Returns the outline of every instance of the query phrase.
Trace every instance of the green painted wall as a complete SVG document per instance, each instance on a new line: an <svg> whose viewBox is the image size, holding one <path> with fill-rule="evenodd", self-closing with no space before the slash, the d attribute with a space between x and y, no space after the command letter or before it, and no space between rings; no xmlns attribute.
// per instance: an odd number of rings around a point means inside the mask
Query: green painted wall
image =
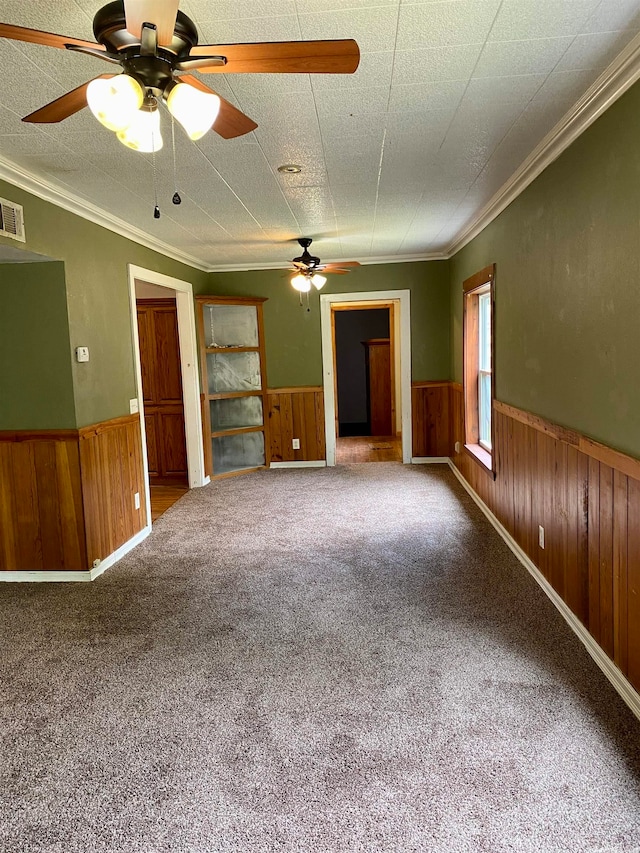
<svg viewBox="0 0 640 853"><path fill-rule="evenodd" d="M2 296L2 309L0 313L0 429L32 429L75 428L75 417L64 265L58 262L18 264L0 264L0 292Z"/></svg>
<svg viewBox="0 0 640 853"><path fill-rule="evenodd" d="M132 349L127 264L130 263L202 286L207 279L207 274L168 258L6 183L0 181L0 196L23 205L27 240L24 245L0 236L0 242L16 247L23 245L27 249L64 262L69 329L68 334L70 352L81 344L90 347L90 362L86 364L71 363L75 401L75 423L78 427L128 414L130 397L135 396L134 362ZM151 231L153 223L139 223ZM35 428L33 423L25 427Z"/></svg>
<svg viewBox="0 0 640 853"><path fill-rule="evenodd" d="M637 379L640 362L640 85L636 84L576 141L486 229L451 260L452 376L462 381L462 280L490 263L496 262L496 398L577 430L608 445L640 457L640 384Z"/></svg>
<svg viewBox="0 0 640 853"><path fill-rule="evenodd" d="M300 307L298 294L291 288L288 277L283 270L211 273L209 282L197 291L201 294L246 295L269 297L264 307L268 383L270 387L322 384L322 372L319 293L310 294L310 311ZM329 276L322 293L335 293L409 289L411 293L412 374L414 381L449 378L450 355L449 350L449 277L447 261L369 265L355 269L346 276Z"/></svg>

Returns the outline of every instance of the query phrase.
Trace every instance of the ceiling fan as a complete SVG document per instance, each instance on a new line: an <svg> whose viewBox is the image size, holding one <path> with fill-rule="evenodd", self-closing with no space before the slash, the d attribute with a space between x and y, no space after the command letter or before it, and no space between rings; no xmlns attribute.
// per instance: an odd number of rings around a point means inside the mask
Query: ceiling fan
<svg viewBox="0 0 640 853"><path fill-rule="evenodd" d="M134 150L156 152L161 146L158 106L165 101L170 112L183 126L192 140L198 139L211 128L226 140L255 130L257 123L188 72L195 70L206 73L353 73L359 65L359 47L353 39L210 45L198 45L197 29L189 17L178 10L179 0L116 0L100 8L94 16L93 27L96 42L0 23L0 37L85 53L119 67L114 73L101 75L58 98L24 118L24 122L51 123L62 121L88 105L98 120L117 134L120 141Z"/></svg>
<svg viewBox="0 0 640 853"><path fill-rule="evenodd" d="M343 275L349 272L348 268L360 266L359 262L355 261L322 264L319 257L311 255L308 250L313 238L306 237L297 239L303 250L301 255L293 259L291 271L296 273L291 280L292 287L301 293L308 293L313 285L319 291L326 282L326 277L322 273Z"/></svg>

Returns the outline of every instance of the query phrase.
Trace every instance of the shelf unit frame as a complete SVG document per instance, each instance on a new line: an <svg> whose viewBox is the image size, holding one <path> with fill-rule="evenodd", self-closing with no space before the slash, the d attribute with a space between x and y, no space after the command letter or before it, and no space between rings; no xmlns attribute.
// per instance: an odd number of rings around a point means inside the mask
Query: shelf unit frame
<svg viewBox="0 0 640 853"><path fill-rule="evenodd" d="M268 297L257 297L205 295L196 297L200 357L201 393L201 401L204 441L205 472L213 479L221 479L264 469L269 467L269 450L270 446L268 414L266 360L263 312L263 304ZM204 309L205 305L224 305L252 306L256 308L258 343L255 347L239 346L209 347L205 346ZM227 354L244 352L257 352L259 357L261 388L256 390L209 393L209 373L207 361L207 354ZM265 464L217 474L214 470L214 464L212 442L214 438L263 432L264 444ZM247 398L245 397L260 397L262 401L262 425L244 426L221 430L212 430L211 419L210 402L215 400Z"/></svg>

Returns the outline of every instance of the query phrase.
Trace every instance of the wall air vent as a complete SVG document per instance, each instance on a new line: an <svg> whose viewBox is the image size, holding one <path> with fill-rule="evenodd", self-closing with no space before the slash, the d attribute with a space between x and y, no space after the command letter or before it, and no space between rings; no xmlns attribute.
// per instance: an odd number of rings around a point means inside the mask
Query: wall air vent
<svg viewBox="0 0 640 853"><path fill-rule="evenodd" d="M23 216L23 207L15 203L0 198L0 236L6 236L24 242L26 241Z"/></svg>

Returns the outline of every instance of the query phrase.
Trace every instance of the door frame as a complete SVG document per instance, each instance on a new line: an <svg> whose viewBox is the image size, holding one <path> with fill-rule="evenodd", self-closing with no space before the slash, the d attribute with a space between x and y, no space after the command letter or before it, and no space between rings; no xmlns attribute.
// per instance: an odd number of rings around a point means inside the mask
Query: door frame
<svg viewBox="0 0 640 853"><path fill-rule="evenodd" d="M148 519L151 519L147 448L144 412L141 365L137 319L135 286L137 281L165 287L175 292L182 382L188 479L189 488L202 487L211 481L205 474L203 438L200 399L200 392L193 288L191 283L128 263L128 273L132 336L138 406L140 418L145 485Z"/></svg>
<svg viewBox="0 0 640 853"><path fill-rule="evenodd" d="M333 307L350 305L354 308L377 307L386 307L391 302L400 310L394 310L397 333L395 337L396 354L400 361L400 387L395 390L400 392L401 402L399 409L402 435L402 461L406 464L411 463L412 453L411 390L411 339L410 316L410 289L353 293L320 294L320 307L325 420L326 466L335 466L336 462L336 393L334 361L334 345L332 323ZM397 428L398 406L396 412L396 430Z"/></svg>

